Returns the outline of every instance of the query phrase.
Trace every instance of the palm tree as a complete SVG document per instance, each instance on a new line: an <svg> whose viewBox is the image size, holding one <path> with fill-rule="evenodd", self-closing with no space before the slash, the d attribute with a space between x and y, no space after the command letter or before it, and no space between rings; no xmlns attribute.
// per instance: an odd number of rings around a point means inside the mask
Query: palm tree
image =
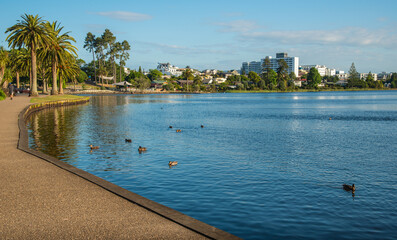
<svg viewBox="0 0 397 240"><path fill-rule="evenodd" d="M94 71L94 78L95 84L97 81L96 74L96 70L95 53L95 35L94 35L90 32L88 32L86 38L85 37L84 48L86 48L90 53L91 51L93 55Z"/></svg>
<svg viewBox="0 0 397 240"><path fill-rule="evenodd" d="M18 59L21 54L21 51L16 49L12 49L10 53L10 60L12 63L11 67L14 72L15 72L17 88L21 87L20 86L20 76L21 70L19 69L19 65L17 63Z"/></svg>
<svg viewBox="0 0 397 240"><path fill-rule="evenodd" d="M6 51L1 45L0 48L0 88L5 86L2 85L4 84L3 79L5 72L7 66L9 61L8 51Z"/></svg>
<svg viewBox="0 0 397 240"><path fill-rule="evenodd" d="M77 56L76 52L77 48L71 44L71 41L75 42L74 38L68 35L68 32L61 34L63 28L56 22L51 23L47 22L45 26L50 37L50 42L47 48L43 52L50 60L52 64L52 71L53 85L52 89L51 94L54 95L58 93L57 86L57 70L58 64L64 65L64 61L65 62L71 53ZM61 91L61 85L60 88Z"/></svg>
<svg viewBox="0 0 397 240"><path fill-rule="evenodd" d="M30 50L31 58L31 69L32 81L31 94L34 96L38 95L37 88L37 72L36 53L38 48L47 46L49 42L49 38L44 25L45 22L37 15L35 16L26 14L22 16L22 20L18 20L16 24L11 27L7 29L5 33L10 33L6 39L9 43L9 47L16 48L20 48L26 46Z"/></svg>
<svg viewBox="0 0 397 240"><path fill-rule="evenodd" d="M31 66L31 58L29 52L26 48L21 48L23 49L17 50L19 52L15 55L17 56L12 60L14 69L16 71L17 75L28 76L30 77L30 87L31 85L31 80L32 82L31 75L31 70L30 72ZM19 80L17 76L17 85Z"/></svg>
<svg viewBox="0 0 397 240"><path fill-rule="evenodd" d="M60 81L60 93L63 93L63 90L62 85L65 80L70 79L74 79L79 73L80 69L76 62L75 58L70 54L69 55L59 66L59 69L58 74Z"/></svg>

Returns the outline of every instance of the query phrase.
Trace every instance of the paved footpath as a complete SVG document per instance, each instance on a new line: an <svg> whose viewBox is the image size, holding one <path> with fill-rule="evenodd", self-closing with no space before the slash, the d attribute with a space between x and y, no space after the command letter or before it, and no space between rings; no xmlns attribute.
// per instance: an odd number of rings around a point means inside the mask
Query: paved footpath
<svg viewBox="0 0 397 240"><path fill-rule="evenodd" d="M18 122L18 115L29 103L30 99L25 95L18 95L12 101L8 98L0 102L0 239L203 239L204 237L188 229L124 199L102 188L56 166L41 159L17 149L19 135Z"/></svg>

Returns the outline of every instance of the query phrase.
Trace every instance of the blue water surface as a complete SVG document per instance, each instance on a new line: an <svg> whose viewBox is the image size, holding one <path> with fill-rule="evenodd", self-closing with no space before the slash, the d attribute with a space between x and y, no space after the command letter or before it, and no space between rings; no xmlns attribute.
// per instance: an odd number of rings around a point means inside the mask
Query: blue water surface
<svg viewBox="0 0 397 240"><path fill-rule="evenodd" d="M397 133L397 91L372 91L367 92L274 93L175 95L140 95L92 96L90 104L44 111L33 116L28 123L31 147L47 153L129 190L245 239L397 239ZM356 184L356 193L346 192L341 188L343 183ZM138 146L144 146L149 150L142 154L138 153ZM98 150L90 152L89 144L101 146ZM178 161L178 165L170 168L167 161ZM125 143L126 138L132 139L132 143Z"/></svg>

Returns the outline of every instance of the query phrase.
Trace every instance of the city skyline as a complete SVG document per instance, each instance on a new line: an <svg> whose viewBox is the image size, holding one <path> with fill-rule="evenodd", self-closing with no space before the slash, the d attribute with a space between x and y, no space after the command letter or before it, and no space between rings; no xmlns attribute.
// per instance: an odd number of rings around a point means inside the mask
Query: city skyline
<svg viewBox="0 0 397 240"><path fill-rule="evenodd" d="M389 0L375 2L369 1L334 1L318 2L310 0L302 2L286 1L281 5L273 1L202 1L198 2L166 1L133 2L117 0L110 2L80 1L69 1L67 5L45 0L33 2L23 0L15 4L8 2L1 4L6 11L0 17L0 45L7 47L5 30L15 24L25 13L39 16L48 21L58 21L76 40L79 57L88 62L92 60L92 55L83 48L85 36L89 31L99 37L107 27L114 33L118 41L127 40L131 45L130 58L125 66L135 70L140 66L145 69L155 69L158 62L168 62L179 67L190 66L200 70L213 68L222 70L241 69L241 62L248 62L274 55L278 52L287 52L291 56L299 57L301 64L317 64L348 71L353 61L359 72L397 72L397 64L394 60L397 52L397 18L393 13L397 6L397 2Z"/></svg>

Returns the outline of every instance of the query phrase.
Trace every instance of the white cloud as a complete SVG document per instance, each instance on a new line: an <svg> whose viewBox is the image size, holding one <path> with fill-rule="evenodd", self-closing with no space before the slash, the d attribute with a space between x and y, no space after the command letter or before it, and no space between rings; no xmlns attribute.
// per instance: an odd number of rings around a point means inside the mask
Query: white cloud
<svg viewBox="0 0 397 240"><path fill-rule="evenodd" d="M295 45L321 45L326 44L331 45L354 46L367 46L389 48L397 48L397 32L391 28L385 28L373 30L361 27L348 27L330 30L298 30L292 31L288 30L274 31L267 31L254 22L253 21L239 20L238 21L222 22L213 24L220 27L219 32L228 33L235 33L241 42L251 41L256 42L264 42L262 41L273 42L278 44Z"/></svg>
<svg viewBox="0 0 397 240"><path fill-rule="evenodd" d="M131 12L121 11L111 11L107 12L97 12L93 14L104 16L114 19L131 22L141 21L148 20L152 19L152 16L144 14Z"/></svg>
<svg viewBox="0 0 397 240"><path fill-rule="evenodd" d="M384 29L374 30L369 30L364 28L350 27L332 30L318 30L284 31L253 32L241 32L239 36L246 40L267 40L279 42L286 44L326 44L339 45L362 46L370 46L392 48L396 47L395 43L397 40L397 34L392 31Z"/></svg>
<svg viewBox="0 0 397 240"><path fill-rule="evenodd" d="M218 30L221 32L229 32L244 33L249 32L258 28L260 27L255 23L256 22L245 20L235 20L237 21L223 22L218 22L213 24L222 27Z"/></svg>

